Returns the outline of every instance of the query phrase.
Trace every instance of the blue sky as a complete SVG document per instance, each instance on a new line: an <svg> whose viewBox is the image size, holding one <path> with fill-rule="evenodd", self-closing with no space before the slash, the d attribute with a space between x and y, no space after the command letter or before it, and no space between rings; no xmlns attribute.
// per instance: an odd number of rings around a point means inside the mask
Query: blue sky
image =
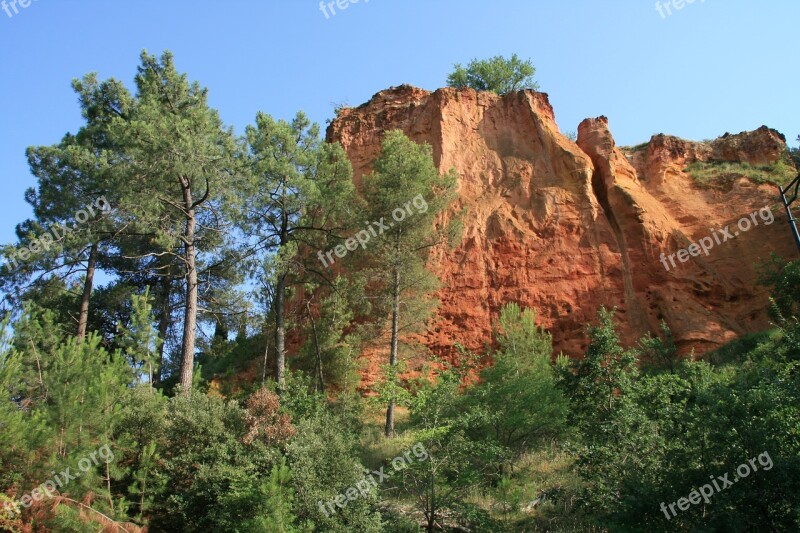
<svg viewBox="0 0 800 533"><path fill-rule="evenodd" d="M23 156L26 146L57 143L65 132L78 130L82 119L69 81L93 71L102 78L115 77L131 85L141 49L160 54L165 48L174 51L178 68L210 89L210 102L239 134L260 109L279 118L290 118L301 109L321 124L332 115L334 102L359 105L383 88L408 83L431 90L441 87L454 62L515 53L534 62L542 91L549 93L561 131L575 130L582 119L606 114L618 144L639 144L660 131L692 139L710 138L768 125L784 133L794 146L800 130L796 31L800 5L796 0L696 0L661 16L652 0L362 0L325 18L318 0L36 0L10 17L0 10L0 73L0 179L3 185L0 214L0 243L14 240L14 225L31 215L22 193L35 184Z"/></svg>

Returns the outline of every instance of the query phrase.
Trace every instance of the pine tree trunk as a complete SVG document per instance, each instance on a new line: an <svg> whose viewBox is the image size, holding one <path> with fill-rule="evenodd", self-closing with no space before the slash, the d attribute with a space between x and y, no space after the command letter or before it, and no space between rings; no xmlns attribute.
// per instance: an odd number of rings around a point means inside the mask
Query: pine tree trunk
<svg viewBox="0 0 800 533"><path fill-rule="evenodd" d="M393 289L391 345L389 362L392 372L397 362L399 322L400 298L400 270L395 268ZM386 418L385 436L390 438L394 436L394 414L395 402L393 396L389 401L387 409Z"/></svg>
<svg viewBox="0 0 800 533"><path fill-rule="evenodd" d="M186 272L186 296L181 353L182 357L180 380L180 389L183 394L188 394L192 387L198 303L198 278L196 268L196 256L195 237L196 223L195 210L189 185L183 180L183 190L186 213L186 225L184 235L184 241Z"/></svg>
<svg viewBox="0 0 800 533"><path fill-rule="evenodd" d="M95 273L97 257L99 248L98 243L94 242L91 247L89 256L80 308L79 319L77 333L77 338L78 342L82 342L85 338L87 330L91 295L93 288L93 281Z"/></svg>

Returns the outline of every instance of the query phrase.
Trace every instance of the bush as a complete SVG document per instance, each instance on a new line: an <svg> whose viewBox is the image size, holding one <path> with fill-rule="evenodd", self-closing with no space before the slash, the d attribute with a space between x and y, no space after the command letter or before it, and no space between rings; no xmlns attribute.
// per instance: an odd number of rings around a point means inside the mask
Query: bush
<svg viewBox="0 0 800 533"><path fill-rule="evenodd" d="M248 445L243 444L248 430L248 413L233 402L194 393L172 399L169 406L169 415L161 448L163 469L160 475L166 478L167 493L162 495L161 504L156 507L151 525L154 530L185 531L237 531L245 523L254 523L277 512L285 513L285 509L269 509L254 503L268 498L284 503L292 500L287 478L288 472L281 467L279 449L266 447L259 438ZM293 519L284 517L283 521L290 525Z"/></svg>
<svg viewBox="0 0 800 533"><path fill-rule="evenodd" d="M323 511L324 505L364 478L366 468L358 461L354 438L342 431L337 417L324 415L300 421L297 426L298 433L288 447L289 463L293 473L293 485L296 496L295 509L299 519L314 523L317 531L348 533L352 531L375 533L382 531L381 516L371 508L377 498L374 493L348 502L344 508L334 507L333 513Z"/></svg>

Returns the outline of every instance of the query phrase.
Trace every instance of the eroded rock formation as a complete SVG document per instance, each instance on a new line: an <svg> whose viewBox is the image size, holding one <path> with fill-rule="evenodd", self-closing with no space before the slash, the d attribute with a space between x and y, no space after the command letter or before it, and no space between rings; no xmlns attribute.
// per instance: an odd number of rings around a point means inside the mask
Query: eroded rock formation
<svg viewBox="0 0 800 533"><path fill-rule="evenodd" d="M541 324L553 333L556 351L579 357L586 347L585 324L594 320L599 306L617 307L624 340L630 344L664 320L672 330L681 352L706 352L742 334L767 328L767 290L757 285L757 263L775 252L787 258L796 253L773 185L755 183L743 177L729 179L724 186L699 185L684 169L695 161L733 161L765 166L786 157L786 143L780 134L765 127L752 132L724 136L710 143L696 143L656 134L646 146L624 151L615 144L606 117L584 120L575 143L560 132L546 94L527 91L502 96L470 90L440 89L433 93L406 85L380 92L361 107L342 110L328 129L328 140L341 142L353 163L357 185L378 155L383 132L398 128L415 141L429 143L442 173L453 167L459 172L459 199L447 217L465 208L463 241L455 250L436 250L429 264L442 280L441 307L424 341L438 354L450 354L456 342L479 351L489 340L500 306L513 301L538 310ZM672 254L727 226L733 231L742 216L759 224L700 255L665 269L660 254ZM774 223L749 214L770 206Z"/></svg>

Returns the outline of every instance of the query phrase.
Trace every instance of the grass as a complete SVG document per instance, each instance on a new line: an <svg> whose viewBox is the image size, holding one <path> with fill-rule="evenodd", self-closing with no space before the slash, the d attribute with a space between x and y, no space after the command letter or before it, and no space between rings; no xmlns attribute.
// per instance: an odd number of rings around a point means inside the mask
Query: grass
<svg viewBox="0 0 800 533"><path fill-rule="evenodd" d="M794 178L797 171L782 160L768 165L756 166L741 162L727 162L715 161L690 163L684 170L700 185L712 185L716 183L725 182L742 177L747 178L753 182L761 184L766 183L776 184L785 182Z"/></svg>
<svg viewBox="0 0 800 533"><path fill-rule="evenodd" d="M467 502L486 511L509 531L532 532L556 531L561 532L604 533L604 529L591 527L587 518L576 507L575 503L584 486L583 482L573 468L575 457L558 446L553 444L528 452L516 461L506 483L500 482L497 486L487 487L474 491L466 498ZM545 500L534 508L528 508L528 504L544 494L548 495Z"/></svg>
<svg viewBox="0 0 800 533"><path fill-rule="evenodd" d="M628 152L633 153L646 150L649 144L649 140L648 142L641 143L633 146L621 146L620 149L624 152Z"/></svg>

